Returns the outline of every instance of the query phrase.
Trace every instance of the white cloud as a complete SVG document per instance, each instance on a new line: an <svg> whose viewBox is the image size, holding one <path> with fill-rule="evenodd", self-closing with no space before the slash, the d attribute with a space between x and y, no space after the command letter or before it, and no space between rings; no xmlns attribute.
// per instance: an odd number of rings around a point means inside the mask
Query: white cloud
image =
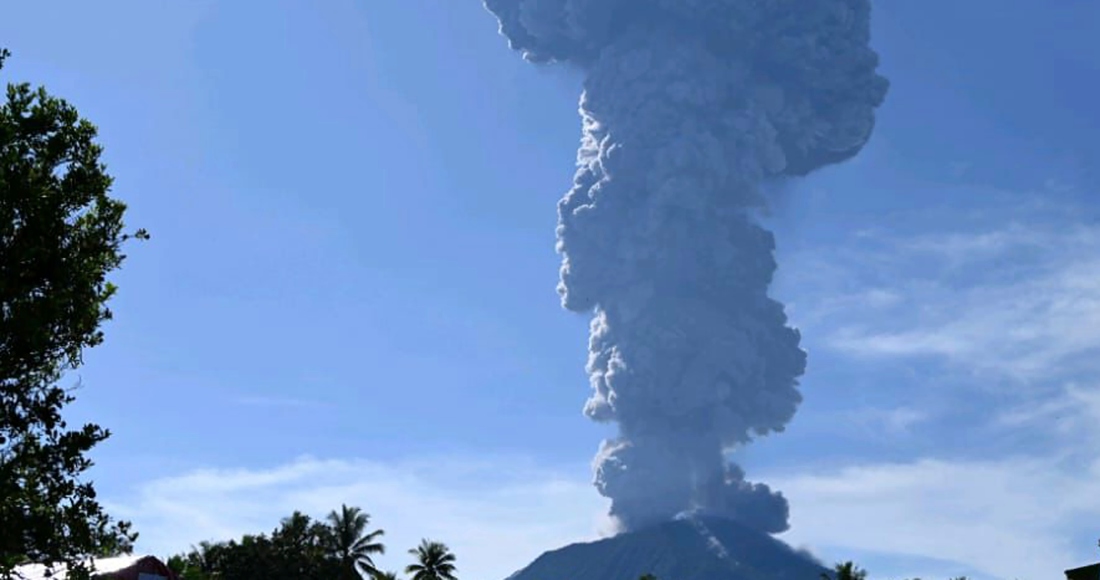
<svg viewBox="0 0 1100 580"><path fill-rule="evenodd" d="M1055 452L1042 456L984 460L927 458L908 461L852 464L818 472L796 469L756 477L783 491L792 504L792 530L781 538L795 546L806 546L828 562L853 559L872 570L872 578L897 579L919 576L935 580L966 572L977 578L1036 580L1059 577L1063 569L1090 562L1091 541L1075 533L1100 516L1100 499L1092 490L1100 471L1096 444L1100 439L1100 392L1070 384L1056 397L999 413L995 422L1004 429L1041 431L1057 426ZM426 536L448 542L460 557L462 577L474 580L500 580L547 550L594 537L606 505L587 481L587 467L558 473L539 468L530 461L504 457L383 462L305 458L268 469L199 470L139 485L134 500L109 507L119 517L131 518L142 535L138 549L159 554L178 552L203 539L226 539L269 530L296 508L318 517L343 502L364 507L384 530L390 553L378 560L382 568L399 569L405 564L404 550ZM890 409L864 409L861 420L874 428L904 430L928 418L918 409L899 407Z"/></svg>
<svg viewBox="0 0 1100 580"><path fill-rule="evenodd" d="M139 485L135 499L108 506L116 516L132 519L140 532L139 551L167 555L205 539L216 540L269 531L296 508L318 518L341 503L361 506L372 515L372 524L386 530L385 542L391 551L377 561L385 569L400 569L406 562L405 550L425 537L446 541L459 557L461 577L473 580L499 580L527 564L544 551L575 542L595 539L606 507L582 473L552 473L509 458L402 462L398 463L303 458L268 470L200 470ZM760 479L783 491L792 504L792 530L781 537L794 546L808 546L827 562L856 558L879 579L899 579L925 574L932 580L975 570L977 577L1030 580L1059 577L1062 569L1086 563L1092 542L1073 535L1071 530L1100 516L1100 497L1092 493L1100 461L1072 466L1055 456L977 460L924 459L908 462L851 465L824 471L789 471L762 475ZM1100 407L1076 407L1080 422L1100 421ZM928 569L914 568L914 558L941 562Z"/></svg>
<svg viewBox="0 0 1100 580"><path fill-rule="evenodd" d="M884 435L907 435L913 427L930 419L930 415L924 410L903 406L892 408L861 408L845 412L843 416L846 423L860 427L863 431L862 436L877 437Z"/></svg>
<svg viewBox="0 0 1100 580"><path fill-rule="evenodd" d="M1039 442L1046 453L1020 456L1003 447L995 457L974 458L964 449L942 449L933 457L892 456L891 462L864 461L810 473L804 467L761 477L792 500L792 530L783 539L809 546L827 559L844 560L856 554L884 555L871 577L910 577L921 572L899 566L905 556L957 563L961 574L969 568L986 577L1028 580L1060 577L1064 569L1096 561L1094 538L1082 536L1100 516L1100 499L1094 490L1100 468L1100 390L1087 381L1100 367L1100 224L1086 222L1086 213L1033 198L1027 203L1002 205L995 225L988 216L927 212L921 217L939 230L915 234L858 232L844 248L829 248L786 260L800 307L796 321L811 327L806 336L825 336L825 345L859 360L872 357L899 370L916 357L941 359L957 374L950 384L995 389L997 396L974 399L952 392L952 403L964 404L981 399L991 405L973 424L950 426ZM857 423L882 427L891 423L890 410L864 409L852 415ZM929 419L923 410L900 406L892 417L899 429ZM806 264L806 275L796 274Z"/></svg>
<svg viewBox="0 0 1100 580"><path fill-rule="evenodd" d="M814 320L818 320L854 309L859 309L865 312L878 311L894 307L904 302L905 297L897 291L892 289L872 287L849 293L842 293L818 298L812 312L808 313Z"/></svg>
<svg viewBox="0 0 1100 580"><path fill-rule="evenodd" d="M776 475L766 478L790 499L792 506L792 530L783 538L788 542L812 546L816 551L843 560L852 552L874 552L952 561L994 578L1030 580L1058 578L1063 570L1084 563L1092 542L1072 535L1071 529L1100 516L1100 499L1093 491L1097 466L1082 474L1059 468L1055 459L1025 457L991 461L956 461L927 459L906 463L849 466L825 473ZM873 577L913 577L915 570L892 567L887 558L874 572Z"/></svg>
<svg viewBox="0 0 1100 580"><path fill-rule="evenodd" d="M1096 449L1100 449L1100 388L1087 388L1075 383L1067 384L1057 395L1001 411L994 419L994 424L1003 429L1043 431L1060 439L1067 449L1081 448L1094 453Z"/></svg>
<svg viewBox="0 0 1100 580"><path fill-rule="evenodd" d="M400 570L408 563L406 551L425 537L445 541L456 553L462 578L473 580L499 580L530 562L544 551L578 541L594 539L607 507L581 472L567 475L537 468L529 462L512 458L427 460L389 463L355 460L326 460L304 458L269 469L219 469L199 470L138 485L133 500L112 502L109 506L115 516L132 520L140 534L137 550L162 555L181 552L203 540L227 540L248 533L271 532L283 518L297 509L317 518L343 503L359 506L372 516L372 524L387 531L383 540L389 551L376 561L382 568Z"/></svg>
<svg viewBox="0 0 1100 580"><path fill-rule="evenodd" d="M978 259L995 256L1015 248L1048 244L1053 241L1041 232L1018 222L1011 221L1000 228L988 231L966 232L945 232L920 235L903 240L899 245L907 250L931 254L942 259L953 265L970 263Z"/></svg>
<svg viewBox="0 0 1100 580"><path fill-rule="evenodd" d="M1075 259L1067 259L1052 272L1034 272L1011 282L952 289L945 287L925 292L924 302L934 301L936 312L928 312L901 329L875 328L871 325L842 328L829 340L832 346L854 354L871 355L938 355L978 370L1002 373L1022 380L1049 375L1074 358L1088 356L1095 361L1100 345L1100 262L1095 257L1095 250L1072 249Z"/></svg>
<svg viewBox="0 0 1100 580"><path fill-rule="evenodd" d="M859 357L939 357L967 370L1027 382L1098 369L1100 351L1100 226L1061 219L1050 220L1038 215L1030 222L1008 220L994 228L955 230L907 236L865 232L841 252L831 248L827 256L798 256L791 262L828 263L828 267L815 267L813 277L801 283L798 315L830 348Z"/></svg>

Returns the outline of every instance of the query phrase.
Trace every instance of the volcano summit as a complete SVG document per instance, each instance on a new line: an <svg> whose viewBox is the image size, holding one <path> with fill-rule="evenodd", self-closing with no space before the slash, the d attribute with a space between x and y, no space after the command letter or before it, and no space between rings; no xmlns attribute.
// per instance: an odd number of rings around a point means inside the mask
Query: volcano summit
<svg viewBox="0 0 1100 580"><path fill-rule="evenodd" d="M660 580L817 580L828 570L807 554L794 550L771 536L748 528L728 519L688 516L594 542L575 544L543 554L524 569L510 576L507 580L637 580L642 574L653 574Z"/></svg>

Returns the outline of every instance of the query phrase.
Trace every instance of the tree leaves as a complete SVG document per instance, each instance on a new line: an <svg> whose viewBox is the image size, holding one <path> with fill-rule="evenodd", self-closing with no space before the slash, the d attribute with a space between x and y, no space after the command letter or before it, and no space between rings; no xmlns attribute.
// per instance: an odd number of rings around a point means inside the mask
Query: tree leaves
<svg viewBox="0 0 1100 580"><path fill-rule="evenodd" d="M187 554L176 555L168 559L168 564L182 580L328 580L337 579L398 580L398 573L379 571L366 556L384 553L384 546L376 540L384 533L381 529L368 532L369 516L359 508L342 505L340 509L331 511L323 521L316 521L298 511L285 518L271 534L247 535L240 539L215 543L202 542ZM456 580L455 556L444 543L423 540L419 546L409 551L415 561L404 570L413 576L409 580Z"/></svg>
<svg viewBox="0 0 1100 580"><path fill-rule="evenodd" d="M186 554L174 556L169 559L170 566L185 580L331 580L337 578L359 579L357 552L364 546L363 539L378 537L380 530L365 534L367 518L358 508L343 506L340 512L333 511L324 522L316 521L298 511L283 520L271 534L247 535L238 540L217 543L203 542Z"/></svg>
<svg viewBox="0 0 1100 580"><path fill-rule="evenodd" d="M72 578L87 577L85 564L90 557L128 553L136 536L127 522L113 522L98 504L93 486L79 478L92 464L86 453L111 434L94 423L70 430L61 415L62 408L74 400L70 390L59 385L65 371L80 367L84 350L102 343L101 324L113 316L106 304L118 289L105 278L125 260L120 245L132 237L148 239L147 231L123 234L125 204L108 196L112 181L100 159L102 148L95 140L98 130L68 103L26 83L7 85L6 99L0 106L0 531L0 578L12 578L14 566L31 561L66 566ZM0 68L10 53L0 49Z"/></svg>
<svg viewBox="0 0 1100 580"><path fill-rule="evenodd" d="M456 557L444 543L423 539L418 547L408 551L416 558L416 562L406 567L405 572L412 575L412 580L457 580L455 563Z"/></svg>

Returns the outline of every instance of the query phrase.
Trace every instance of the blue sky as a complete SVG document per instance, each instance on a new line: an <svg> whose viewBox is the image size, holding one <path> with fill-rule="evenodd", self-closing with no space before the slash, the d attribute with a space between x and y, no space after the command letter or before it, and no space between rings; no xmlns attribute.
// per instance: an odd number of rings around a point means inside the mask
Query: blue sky
<svg viewBox="0 0 1100 580"><path fill-rule="evenodd" d="M387 533L386 568L403 567L404 551L425 536L445 541L456 550L464 579L501 579L547 549L599 535L605 504L590 485L589 460L609 430L582 417L587 320L561 311L556 293L555 203L570 182L577 141L579 78L566 70L533 68L511 53L479 1L363 0L238 2L114 0L91 4L49 0L8 6L0 37L13 53L3 78L44 84L99 125L117 196L130 204L129 223L150 229L152 241L131 247L104 345L88 353L86 366L67 379L84 383L70 416L100 422L115 434L95 452L97 489L116 514L134 520L141 551L170 554L199 541L269 530L295 508L319 516L343 502L362 506ZM832 561L853 557L878 577L1057 579L1063 569L1096 561L1096 477L1100 475L1100 218L1097 134L1100 5L1083 0L878 3L873 38L893 85L873 140L858 159L815 175L777 199L769 224L777 233L780 268L773 294L785 302L810 354L804 403L787 431L737 452L749 475L785 492L792 504L792 530L780 537Z"/></svg>

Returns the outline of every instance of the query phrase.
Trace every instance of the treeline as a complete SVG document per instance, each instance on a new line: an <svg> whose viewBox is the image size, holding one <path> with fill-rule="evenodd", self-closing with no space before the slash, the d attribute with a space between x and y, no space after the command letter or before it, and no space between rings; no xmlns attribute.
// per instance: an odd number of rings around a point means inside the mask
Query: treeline
<svg viewBox="0 0 1100 580"><path fill-rule="evenodd" d="M855 562L849 560L845 562L839 562L833 568L832 573L822 572L821 580L867 580L867 570L858 567ZM959 576L949 580L969 580L964 576ZM922 580L919 578L913 578L909 580Z"/></svg>
<svg viewBox="0 0 1100 580"><path fill-rule="evenodd" d="M214 543L202 542L186 553L171 556L166 563L182 580L295 580L310 579L361 580L396 580L401 576L396 572L378 570L373 557L385 553L385 546L380 540L384 533L382 529L370 530L370 517L359 508L342 505L340 509L330 512L324 520L315 520L298 511L283 519L278 527L269 534L246 535L239 539ZM403 570L410 580L457 580L456 557L445 544L424 539L420 545L409 550L410 562Z"/></svg>
<svg viewBox="0 0 1100 580"><path fill-rule="evenodd" d="M867 571L850 561L840 563L836 563L831 572L823 572L820 576L820 580L867 580ZM652 574L646 574L641 576L638 580L661 580ZM958 576L949 580L968 580L967 576ZM922 580L919 578L913 578L912 580Z"/></svg>
<svg viewBox="0 0 1100 580"><path fill-rule="evenodd" d="M851 561L844 562L835 564L831 574L822 572L820 580L866 580L868 572ZM968 580L967 576L960 576L949 579L952 580ZM922 580L919 578L913 578L909 580Z"/></svg>

